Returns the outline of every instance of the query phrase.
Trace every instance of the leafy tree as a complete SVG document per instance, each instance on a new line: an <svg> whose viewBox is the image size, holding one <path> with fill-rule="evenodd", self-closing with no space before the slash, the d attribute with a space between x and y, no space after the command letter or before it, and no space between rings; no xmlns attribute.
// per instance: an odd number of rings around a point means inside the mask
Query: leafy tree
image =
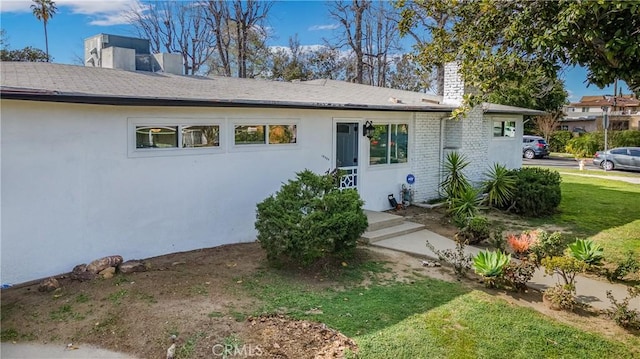
<svg viewBox="0 0 640 359"><path fill-rule="evenodd" d="M32 62L48 62L50 58L43 50L31 47L26 47L22 49L9 50L4 48L0 50L0 61L9 61Z"/></svg>
<svg viewBox="0 0 640 359"><path fill-rule="evenodd" d="M322 46L312 51L307 54L305 60L310 79L322 79L345 80L346 58L342 57L339 50L324 46Z"/></svg>
<svg viewBox="0 0 640 359"><path fill-rule="evenodd" d="M49 53L48 42L47 25L48 21L56 14L57 8L54 1L50 0L31 0L35 3L31 5L31 7L33 14L37 19L42 21L44 26L45 42L45 48L47 59L47 63L49 60Z"/></svg>
<svg viewBox="0 0 640 359"><path fill-rule="evenodd" d="M279 48L273 51L271 55L270 74L269 78L272 79L287 81L298 80L307 80L310 76L305 59L305 54L296 34L295 36L289 38L289 48Z"/></svg>
<svg viewBox="0 0 640 359"><path fill-rule="evenodd" d="M432 29L430 47L420 49L421 62L431 64L454 59L461 61L461 70L466 82L484 94L492 92L495 86L505 80L518 81L527 77L532 65L544 71L551 79L562 65L581 65L588 69L587 81L601 87L622 78L634 91L640 90L640 18L640 1L585 1L563 0L558 1L530 0L517 0L511 1L487 0L450 2L447 10L449 25ZM439 6L440 1L400 1L400 5L404 6L401 28L405 34L419 23L416 19L419 10L427 11Z"/></svg>

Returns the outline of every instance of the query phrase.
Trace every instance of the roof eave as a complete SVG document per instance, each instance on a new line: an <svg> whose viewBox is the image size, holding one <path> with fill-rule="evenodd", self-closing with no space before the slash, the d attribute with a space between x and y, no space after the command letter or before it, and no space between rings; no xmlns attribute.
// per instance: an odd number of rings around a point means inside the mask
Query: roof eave
<svg viewBox="0 0 640 359"><path fill-rule="evenodd" d="M8 88L4 87L0 91L0 98L5 99L33 101L90 104L130 106L195 107L244 107L277 108L316 109L367 110L411 112L451 112L454 108L445 106L379 105L328 103L273 101L238 99L227 100L219 99L191 99L161 98L97 95L90 95L75 93L61 93L50 91L43 91Z"/></svg>

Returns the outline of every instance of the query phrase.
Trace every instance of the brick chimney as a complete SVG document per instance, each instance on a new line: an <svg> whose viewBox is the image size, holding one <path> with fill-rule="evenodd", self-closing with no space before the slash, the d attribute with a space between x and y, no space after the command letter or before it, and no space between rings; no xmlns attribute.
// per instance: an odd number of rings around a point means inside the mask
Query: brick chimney
<svg viewBox="0 0 640 359"><path fill-rule="evenodd" d="M455 62L451 62L444 64L444 91L442 104L458 106L462 103L464 92L465 94L465 87L463 79L459 72L459 63Z"/></svg>

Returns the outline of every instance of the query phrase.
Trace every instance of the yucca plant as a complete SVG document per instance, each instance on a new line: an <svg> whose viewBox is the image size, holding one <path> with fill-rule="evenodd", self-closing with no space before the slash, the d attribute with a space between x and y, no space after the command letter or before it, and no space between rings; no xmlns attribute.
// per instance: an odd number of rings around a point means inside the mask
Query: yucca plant
<svg viewBox="0 0 640 359"><path fill-rule="evenodd" d="M454 220L459 227L467 227L469 220L477 215L482 203L482 198L480 195L480 191L470 186L468 186L457 196L450 199L449 213L454 217Z"/></svg>
<svg viewBox="0 0 640 359"><path fill-rule="evenodd" d="M450 202L452 198L457 197L469 187L471 186L463 171L469 164L464 155L460 154L457 152L451 152L447 154L443 167L443 172L444 178L440 186L441 189Z"/></svg>
<svg viewBox="0 0 640 359"><path fill-rule="evenodd" d="M491 287L495 286L495 282L502 274L504 269L509 263L511 259L510 254L506 254L500 251L480 251L473 259L473 268L476 273L484 277L487 285Z"/></svg>
<svg viewBox="0 0 640 359"><path fill-rule="evenodd" d="M484 191L488 194L487 199L489 205L501 208L506 207L512 200L514 191L516 187L516 176L504 166L498 163L495 163L484 175L488 178L483 183Z"/></svg>
<svg viewBox="0 0 640 359"><path fill-rule="evenodd" d="M588 239L578 239L573 243L569 244L569 248L571 256L576 259L584 262L590 265L601 265L604 257L603 248L592 240Z"/></svg>

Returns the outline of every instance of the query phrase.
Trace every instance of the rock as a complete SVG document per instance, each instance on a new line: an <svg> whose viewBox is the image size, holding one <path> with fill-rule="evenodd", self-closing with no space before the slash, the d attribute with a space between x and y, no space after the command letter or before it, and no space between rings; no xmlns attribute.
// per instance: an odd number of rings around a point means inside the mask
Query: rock
<svg viewBox="0 0 640 359"><path fill-rule="evenodd" d="M60 288L60 284L55 278L51 277L50 278L43 280L40 284L38 288L39 292L51 292L59 288Z"/></svg>
<svg viewBox="0 0 640 359"><path fill-rule="evenodd" d="M126 274L136 272L140 272L145 271L148 269L143 261L135 260L130 260L123 263L118 266L118 269L121 273Z"/></svg>
<svg viewBox="0 0 640 359"><path fill-rule="evenodd" d="M93 279L97 276L95 274L86 270L87 266L86 264L81 264L74 267L70 276L71 279L82 281L88 281Z"/></svg>
<svg viewBox="0 0 640 359"><path fill-rule="evenodd" d="M112 255L114 256L109 256L98 259L91 262L85 269L90 272L95 274L109 267L115 267L123 262L123 258L118 255Z"/></svg>
<svg viewBox="0 0 640 359"><path fill-rule="evenodd" d="M113 277L115 275L116 269L115 267L109 267L99 272L99 276L100 275L105 279L109 279Z"/></svg>

